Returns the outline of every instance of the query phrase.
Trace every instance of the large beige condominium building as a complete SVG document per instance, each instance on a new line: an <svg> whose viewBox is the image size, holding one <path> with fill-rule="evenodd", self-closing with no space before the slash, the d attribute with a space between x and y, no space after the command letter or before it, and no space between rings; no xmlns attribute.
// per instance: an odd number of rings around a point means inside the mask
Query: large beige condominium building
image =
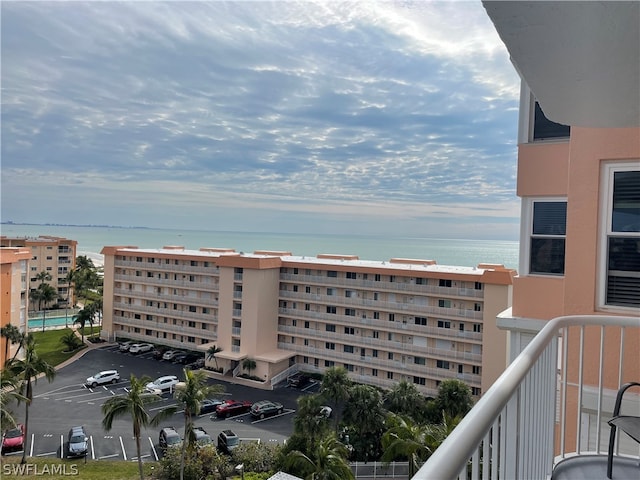
<svg viewBox="0 0 640 480"><path fill-rule="evenodd" d="M73 290L67 281L67 276L70 271L74 270L77 246L77 241L59 237L50 236L28 237L11 237L1 236L0 241L1 247L24 247L30 249L31 255L29 266L30 287L35 290L41 282L36 277L42 272L46 272L51 276L51 280L45 280L56 290L58 297L55 303L61 307L74 305ZM32 304L29 308L36 309L39 305Z"/></svg>
<svg viewBox="0 0 640 480"><path fill-rule="evenodd" d="M277 382L290 367L297 366L304 370L321 372L332 366L345 366L354 381L388 388L403 379L413 382L425 395L434 395L441 379L456 378L465 381L477 396L506 368L505 333L496 329L495 320L498 313L510 306L512 282L515 272L500 265L479 265L475 267L441 266L430 260L394 259L387 261L363 261L352 255L293 256L288 252L259 251L247 255L226 249L185 250L181 247L150 249L111 246L104 248L104 314L102 335L110 339L127 338L195 350L206 350L214 344L223 350L216 355L215 363L231 376L241 373L243 359L254 359L257 367L250 373L265 380L265 386Z"/></svg>
<svg viewBox="0 0 640 480"><path fill-rule="evenodd" d="M0 329L10 324L22 332L27 332L28 287L28 264L30 256L30 250L22 248L1 247L0 252ZM18 344L11 344L4 336L0 338L0 371L4 365L6 358L11 358L14 354Z"/></svg>

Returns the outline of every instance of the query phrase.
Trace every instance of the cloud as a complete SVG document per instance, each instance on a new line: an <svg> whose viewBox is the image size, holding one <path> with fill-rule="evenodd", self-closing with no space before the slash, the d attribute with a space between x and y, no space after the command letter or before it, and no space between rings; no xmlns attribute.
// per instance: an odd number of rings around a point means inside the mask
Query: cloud
<svg viewBox="0 0 640 480"><path fill-rule="evenodd" d="M499 232L511 238L517 235L518 214L515 195L515 146L519 81L480 2L233 2L3 2L2 7L2 218L17 221L65 222L69 212L55 207L61 202L78 205L73 222L163 226L169 220L199 227L202 218L218 218L217 229L256 230L245 223L256 218L271 231L294 231L303 226L311 231L339 226L345 218L363 231L376 231L381 220L413 234L429 229L437 220L453 235L469 235L489 217L512 219Z"/></svg>

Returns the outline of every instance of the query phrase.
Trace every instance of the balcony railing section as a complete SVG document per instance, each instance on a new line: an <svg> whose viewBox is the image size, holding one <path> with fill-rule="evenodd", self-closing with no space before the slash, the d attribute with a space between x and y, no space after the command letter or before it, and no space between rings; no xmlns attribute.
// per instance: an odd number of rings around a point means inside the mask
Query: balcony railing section
<svg viewBox="0 0 640 480"><path fill-rule="evenodd" d="M356 289L360 287L367 290L377 290L381 292L404 292L427 293L434 295L440 295L446 298L465 297L471 297L481 299L484 295L484 291L472 288L452 287L442 287L430 285L418 284L413 282L395 281L377 281L360 279L351 279L335 277L329 277L325 275L305 275L281 274L279 278L283 281L293 282L299 285L306 284L322 287L329 285Z"/></svg>
<svg viewBox="0 0 640 480"><path fill-rule="evenodd" d="M550 479L556 463L570 456L588 453L602 454L608 435L606 420L611 417L612 401L616 391L623 382L624 360L625 334L630 328L628 344L637 346L637 341L640 318L616 316L568 316L554 319L548 322L515 359L416 474L413 480L448 479ZM607 369L605 374L605 339L607 335L621 339L616 366L611 355L606 355ZM597 385L584 385L584 371L587 366L598 366ZM599 330L600 348L585 350L585 331L592 335ZM577 382L574 374L567 376L568 361L578 370ZM613 389L605 387L606 382L618 384ZM568 345L572 345L570 357ZM576 359L575 344L578 350Z"/></svg>

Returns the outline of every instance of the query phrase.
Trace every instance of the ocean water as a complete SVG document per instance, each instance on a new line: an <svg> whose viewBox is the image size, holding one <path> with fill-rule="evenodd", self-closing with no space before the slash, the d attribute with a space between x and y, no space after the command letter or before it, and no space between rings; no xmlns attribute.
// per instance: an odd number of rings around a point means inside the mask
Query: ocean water
<svg viewBox="0 0 640 480"><path fill-rule="evenodd" d="M343 254L356 255L363 260L387 261L392 258L409 258L434 260L441 265L476 266L480 263L493 263L516 269L518 265L518 242L502 240L443 239L384 236L329 234L306 234L214 231L82 226L61 226L1 224L0 233L5 236L34 237L41 235L59 236L78 241L78 254L91 254L92 258L106 246L136 246L140 248L159 248L170 245L177 245L196 250L203 247L231 248L235 250L249 253L259 250L287 251L294 255L315 256L319 254Z"/></svg>

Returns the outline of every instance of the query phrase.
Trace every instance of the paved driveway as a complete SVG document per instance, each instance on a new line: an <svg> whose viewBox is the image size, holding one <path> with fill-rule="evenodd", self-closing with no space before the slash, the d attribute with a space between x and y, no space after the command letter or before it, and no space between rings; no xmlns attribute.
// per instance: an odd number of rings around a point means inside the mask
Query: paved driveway
<svg viewBox="0 0 640 480"><path fill-rule="evenodd" d="M153 359L150 354L133 355L119 352L116 346L111 345L88 351L84 356L58 370L55 380L50 384L43 377L37 381L34 390L34 400L29 412L28 455L42 457L66 457L67 447L66 439L69 429L76 425L84 425L89 436L89 459L108 459L135 460L137 455L130 419L116 420L110 432L105 432L101 425L102 419L101 406L109 398L126 393L131 373L139 377L145 375L153 379L166 375L176 375L183 378L183 366ZM204 428L214 440L222 429L231 429L245 441L253 441L282 443L293 433L293 420L297 398L302 392L287 388L266 391L226 382L210 380L210 384L219 383L225 387L225 398L255 401L267 399L277 401L284 405L286 411L281 415L261 420L254 420L249 414L223 419L210 418L209 414L198 417L195 424ZM180 412L163 422L158 427L143 430L142 451L143 460L157 460L160 455L158 447L158 433L162 427L172 426L182 433L184 418ZM122 377L120 382L94 388L84 386L85 379L96 372L116 368ZM176 403L168 392L158 402L148 405L151 414ZM11 408L20 420L24 418L24 404Z"/></svg>

